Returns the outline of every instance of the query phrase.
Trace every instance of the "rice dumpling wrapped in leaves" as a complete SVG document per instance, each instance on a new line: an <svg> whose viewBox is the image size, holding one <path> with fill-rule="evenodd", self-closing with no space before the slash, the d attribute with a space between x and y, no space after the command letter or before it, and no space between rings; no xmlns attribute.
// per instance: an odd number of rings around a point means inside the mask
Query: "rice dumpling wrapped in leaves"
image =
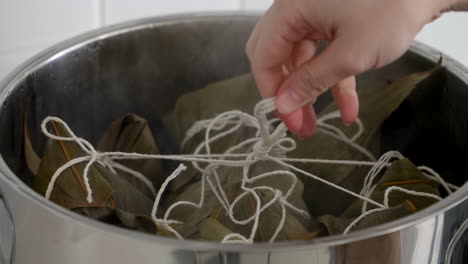
<svg viewBox="0 0 468 264"><path fill-rule="evenodd" d="M359 87L358 91L360 102L360 109L359 118L363 126L362 133L352 142L371 152L360 151L355 147L331 134L319 124L319 128L314 135L304 140L297 140L297 148L288 154L288 157L309 159L314 158L333 160L371 160L380 153L379 146L379 137L382 124L391 113L396 110L403 101L419 83L427 78L440 67L440 63L427 71L415 73L402 78L385 87L373 86ZM316 216L326 214L340 215L354 197L341 191L308 177L301 177L306 190L303 197L312 215ZM297 163L295 166L354 192L359 191L362 186L368 168L343 165ZM335 126L351 139L356 132L356 126L346 127L338 120L334 122L328 122ZM337 110L336 104L332 103L318 114L319 119L324 116Z"/></svg>
<svg viewBox="0 0 468 264"><path fill-rule="evenodd" d="M92 166L89 171L90 186L94 189L93 198L93 203L89 204L86 198L88 194L82 176L86 163L82 163L71 167L65 171L57 180L50 196L50 200L68 209L83 208L92 208L113 207L114 202L112 196L114 191L111 185L101 171L96 166ZM45 195L49 184L55 172L66 163L75 158L87 155L75 142L66 142L49 139L46 144L43 156L35 179L34 188L40 194ZM55 135L65 137L70 136L60 124L52 121L52 131Z"/></svg>
<svg viewBox="0 0 468 264"><path fill-rule="evenodd" d="M292 178L285 174L279 173L279 174L258 180L251 184L251 187L270 187L284 194L288 192L289 188L293 187L291 195L286 200L295 207L308 213L307 208L302 198L303 188L303 184L298 180L295 186L292 186ZM297 239L306 235L311 232L318 232L319 225L312 219L298 213L286 207L286 218L284 226L276 238L276 241L290 240ZM260 213L259 224L259 228L255 237L257 241L268 242L275 232L279 225L283 209L280 202L276 202ZM237 204L233 213L236 219L241 220L247 219L256 213L256 199L251 195L247 195ZM252 177L270 171L288 171L282 166L270 161L262 161L251 166L250 170ZM222 213L218 216L219 221L229 228L246 237L250 235L252 224L246 225L240 225L233 222L227 214ZM229 196L232 197L230 201L231 202L242 193L241 184L241 174L231 174L228 180ZM261 189L257 191L263 205L274 198L274 194L270 191Z"/></svg>
<svg viewBox="0 0 468 264"><path fill-rule="evenodd" d="M189 237L193 238L204 237L203 233L213 225L209 224L201 231L201 223L212 217L219 225L212 226L217 229L220 224L226 229L249 238L252 228L252 223L241 225L234 222L227 214L207 181L209 180L214 184L219 183L230 204L243 192L241 188L243 169L238 167L227 167L221 166L216 170L217 180L210 174L203 180L198 180L183 187L176 193L169 195L164 204L165 209L176 202L187 201L196 203L200 202L202 189L204 189L204 202L201 208L185 205L177 206L170 214L170 218L184 223L174 228L184 237ZM284 193L288 192L289 188L293 188L291 195L288 200L293 206L307 212L307 207L302 199L303 185L299 180L293 187L292 179L286 175L276 175L263 179L253 182L249 187L267 186ZM312 231L318 231L318 223L286 208L286 220L283 228L277 237L277 240L288 240L306 236ZM259 228L254 240L268 242L277 229L283 210L279 202L276 202L261 213L259 223ZM233 216L239 221L247 219L256 213L256 201L252 195L247 195L239 200L233 211ZM288 170L269 161L262 161L251 165L249 172L250 178L272 170ZM256 190L262 205L268 203L274 196L271 191L263 190ZM237 144L234 139L228 141ZM226 149L232 145L223 145ZM239 135L232 135L235 139ZM217 142L213 142L214 149ZM204 183L206 188L201 188ZM223 149L219 145L217 149Z"/></svg>
<svg viewBox="0 0 468 264"><path fill-rule="evenodd" d="M252 74L245 74L227 80L223 80L209 85L193 92L182 95L177 101L173 111L164 118L164 124L169 134L174 136L174 140L180 143L184 140L186 133L192 126L195 122L206 119L211 119L224 112L234 110L242 111L249 113L253 110L255 106L261 99Z"/></svg>
<svg viewBox="0 0 468 264"><path fill-rule="evenodd" d="M390 190L388 207L376 211L376 205L368 204L364 211L375 210L363 218L363 201L344 192L305 175L298 174L285 158L341 160L374 160L380 153L379 140L382 124L420 82L427 78L440 67L440 63L432 69L404 77L385 87L361 86L358 91L361 103L360 123L362 127L357 126L343 127L336 117L337 106L332 103L319 112L319 128L315 135L305 140L286 138L286 129L268 114L263 127L259 117L247 116L258 123L246 122L243 118L252 112L261 99L251 73L209 85L201 89L181 96L177 101L173 112L164 117L163 121L166 131L181 148L173 152L190 155L205 154L242 154L234 156L243 164L234 166L220 162L228 156L206 156L204 162L188 162L188 170L164 181L161 158L125 159L113 159L98 153L103 159L92 163L87 174L92 191L92 202L90 203L83 173L88 160L74 165L62 172L50 194L50 200L73 211L111 224L164 236L215 241L223 241L227 236L235 234L254 242L265 242L310 239L322 235L344 233L353 222L352 231L392 221L428 207L437 201L440 195L435 184L407 159L396 160L383 174L376 175L377 182L369 199L385 205L385 196ZM145 119L129 114L111 124L97 145L98 151L128 154L160 154L159 148ZM26 162L35 176L34 188L45 196L54 173L70 160L91 155L76 142L48 139L42 159L35 154L31 143L26 135L24 145ZM292 164L302 170L354 192L361 191L369 167L362 166L299 162ZM281 128L274 139L286 139L294 147L288 148L272 144L266 155L259 153L256 143L268 143L277 127ZM49 130L56 136L70 137L65 125L52 121ZM219 116L231 114L240 120L227 119L224 123L213 123ZM170 180L170 184L161 197L154 198L157 191ZM159 205L157 219L150 217L154 203ZM172 222L168 225L161 222L165 213ZM419 196L411 192L425 193L429 195ZM258 214L258 225L253 224Z"/></svg>
<svg viewBox="0 0 468 264"><path fill-rule="evenodd" d="M364 127L360 136L352 140L355 146L338 138L325 129L319 129L315 135L308 139L297 142L297 148L286 156L296 158L318 158L336 160L372 160L379 152L378 144L380 128L387 117L392 113L420 82L432 74L441 65L439 64L430 70L409 75L385 87L361 87L360 91L361 105L360 119ZM175 137L183 141L183 127L188 131L190 122L211 118L224 111L239 109L246 112L252 109L257 100L239 102L235 99L220 105L216 103L212 105L206 99L215 94L230 94L234 91L240 94L248 94L256 91L253 80L249 81L248 87L252 91L245 91L246 86L230 86L239 83L239 78L214 84L198 91L184 95L178 100L175 110L165 120L168 129L174 131ZM303 199L298 200L301 206L308 207L311 214L317 216L331 214L335 217L341 215L353 200L348 194L310 178L304 176L300 179L305 182L306 194L302 190L303 186L301 182L301 191L294 194L303 193ZM362 188L363 180L369 168L343 165L296 163L296 166L305 171L310 172L324 179L356 192ZM228 229L248 236L249 226L239 226L232 222L226 214L219 214L219 207L214 219ZM239 138L230 138L213 144L211 153L224 153L226 146L233 146L240 141L253 136L241 131ZM221 183L231 197L236 197L236 190L240 191L239 187L231 187L241 184L239 173L231 168L229 171L238 182L232 181L229 176L225 178L221 177ZM252 196L249 203L249 199L245 198L245 203L239 205L239 219L246 219L252 211ZM201 133L183 146L182 153L192 153L196 146L205 139ZM197 173L194 169L190 175L174 184L172 190L176 191L193 179L197 180ZM412 204L402 204L390 215L403 215L414 211ZM350 139L356 127L345 127L332 120L331 124L341 129ZM259 229L259 234L255 237L261 241L266 241L272 231L271 227L268 231ZM190 222L192 234L196 233L197 222L202 220L209 214L205 211L203 216L195 217L195 222ZM306 229L297 233L303 233L307 230L314 232L318 229L312 221L308 222L308 226L300 219ZM332 104L321 111L320 115L324 116L336 110L336 105ZM298 234L288 235L288 230L282 233L284 239L291 239ZM279 169L270 164L261 170L269 170ZM209 209L203 208L211 213L217 205L213 202ZM275 220L277 209L268 217ZM175 218L187 223L180 218L182 214L175 213ZM268 223L262 223L261 228L268 228ZM361 146L364 151L357 150L356 145ZM382 214L386 216L390 212L383 212L376 215ZM271 182L261 183L268 186ZM201 183L195 181L194 186ZM251 109L245 109L246 104ZM187 112L189 117L183 117ZM254 164L253 169L260 164ZM370 148L372 152L365 150ZM263 214L268 215L266 210Z"/></svg>
<svg viewBox="0 0 468 264"><path fill-rule="evenodd" d="M97 150L104 152L111 152L115 151L131 153L159 154L160 152L155 140L146 120L134 114L127 114L118 120L112 123L100 140L97 145ZM144 176L158 189L164 179L162 176L161 161L157 159L149 159L137 160L124 160L119 163L128 168L139 172ZM136 188L147 195L149 199L154 199L154 195L148 187L140 180L126 172L120 171L119 175Z"/></svg>
<svg viewBox="0 0 468 264"><path fill-rule="evenodd" d="M64 171L57 179L50 195L50 200L64 207L89 217L129 228L154 233L156 228L150 217L154 196L147 186L143 186L140 182L133 180L131 176L120 170L113 171L96 162L91 165L87 174L92 192L92 203L87 200L88 192L85 186L83 174L87 161L72 166ZM34 189L44 196L52 178L55 172L66 163L74 159L89 155L74 141L64 141L48 139L35 179ZM144 152L157 153L157 147L152 139L151 132L145 131L146 121L136 116L129 116L140 122L144 123L143 128L132 131L135 122L124 123L128 116L114 123L101 140L103 148L114 151L129 151L133 150ZM144 173L151 172L153 178L161 177L160 167L152 164L146 166L140 162L141 167L135 166L139 163L130 164L137 172ZM51 134L62 137L71 137L62 124L51 121ZM116 124L120 124L119 131L115 131ZM149 140L150 144L141 141ZM122 138L127 142L121 142Z"/></svg>
<svg viewBox="0 0 468 264"><path fill-rule="evenodd" d="M173 140L181 145L184 141L185 135L195 122L213 118L219 114L227 111L236 110L247 112L251 112L255 105L261 98L256 87L254 77L250 74L243 75L211 84L199 90L181 96L177 101L173 112L164 117L163 121L168 134L173 136ZM212 153L222 153L219 147L234 146L234 142L240 142L253 135L252 130L242 130L225 140L223 144L219 144L212 146ZM177 191L194 177L198 173L189 166L189 171L177 178L172 182L170 187L172 191ZM181 147L181 153L192 153L198 145L204 138L201 133Z"/></svg>
<svg viewBox="0 0 468 264"><path fill-rule="evenodd" d="M436 196L440 196L437 189L438 185L427 177L413 164L407 159L394 161L378 182L370 198L375 201L383 204L387 189L396 186L405 189L409 191L428 194ZM421 196L412 194L398 190L394 190L388 194L388 202L389 208L384 210L375 212L365 217L354 226L351 230L357 230L389 222L403 217L425 208L433 204L439 200L432 197ZM327 229L329 234L339 234L343 233L350 223L362 214L362 210L363 200L357 199L350 205L340 217L329 215L320 216L318 219ZM367 211L375 209L376 205L367 204Z"/></svg>
<svg viewBox="0 0 468 264"><path fill-rule="evenodd" d="M176 103L175 110L164 119L165 124L179 142L184 142L182 149L182 154L192 154L205 139L205 130L201 130L185 143L184 139L185 135L197 121L213 118L225 111L237 110L245 112L251 112L260 99L252 76L248 74L228 80L210 85L197 91L182 96ZM242 234L245 238L251 235L252 223L240 225L232 221L216 198L211 188L205 188L205 202L201 209L183 205L171 211L171 218L185 223L176 229L184 236L198 236L200 223L209 217L214 218L217 222L233 232ZM172 185L172 190L179 195L172 195L165 202L165 207L179 201L199 202L202 183L200 179L201 173L192 167L188 172L186 177L176 178ZM286 222L277 239L284 240L303 237L315 230L319 226L313 220L304 220L304 215L300 215L287 209ZM226 167L219 167L217 170L218 180L231 203L244 192L241 187L242 179L242 168ZM276 202L261 213L259 229L255 237L255 241L269 241L275 232L281 217L283 208ZM210 144L211 153L222 153L250 138L258 137L256 128L242 127L234 132ZM246 195L236 205L233 215L238 220L244 220L250 218L256 211L256 201L252 195ZM289 176L276 175L271 177L257 181L251 187L266 186L287 193L292 184ZM289 171L285 168L270 161L261 161L249 166L249 178L266 172L278 170ZM293 206L307 212L307 207L302 199L303 187L302 182L298 181L295 186L288 200ZM274 197L270 191L258 190L262 205L267 203ZM231 153L245 153L253 150L250 144ZM223 101L212 97L221 94L229 100ZM214 182L214 178L209 178Z"/></svg>

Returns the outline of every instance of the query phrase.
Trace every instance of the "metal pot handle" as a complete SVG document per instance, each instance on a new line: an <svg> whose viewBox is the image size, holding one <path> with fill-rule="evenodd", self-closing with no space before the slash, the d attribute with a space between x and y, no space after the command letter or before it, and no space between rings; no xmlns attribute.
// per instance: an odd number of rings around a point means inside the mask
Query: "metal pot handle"
<svg viewBox="0 0 468 264"><path fill-rule="evenodd" d="M1 233L0 240L0 264L10 264L14 263L15 243L15 230L11 214L5 204L0 194L0 235Z"/></svg>
<svg viewBox="0 0 468 264"><path fill-rule="evenodd" d="M451 264L452 260L453 253L455 248L456 248L464 234L468 229L468 217L461 225L452 238L447 248L445 260L445 264Z"/></svg>

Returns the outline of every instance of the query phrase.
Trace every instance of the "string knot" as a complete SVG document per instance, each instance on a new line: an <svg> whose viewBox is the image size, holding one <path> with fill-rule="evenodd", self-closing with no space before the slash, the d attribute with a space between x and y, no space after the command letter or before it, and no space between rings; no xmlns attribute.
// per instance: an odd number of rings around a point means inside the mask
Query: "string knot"
<svg viewBox="0 0 468 264"><path fill-rule="evenodd" d="M266 158L272 149L273 145L271 144L266 143L264 140L261 140L254 144L253 149L254 156L260 159L262 159Z"/></svg>

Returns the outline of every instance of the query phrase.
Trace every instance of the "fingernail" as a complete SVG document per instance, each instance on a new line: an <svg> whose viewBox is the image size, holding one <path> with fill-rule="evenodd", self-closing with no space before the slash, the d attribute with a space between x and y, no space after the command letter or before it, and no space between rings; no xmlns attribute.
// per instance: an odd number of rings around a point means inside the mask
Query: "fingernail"
<svg viewBox="0 0 468 264"><path fill-rule="evenodd" d="M277 105L278 111L282 114L288 114L300 108L305 103L299 95L292 89L288 89L281 94L280 94L277 100Z"/></svg>
<svg viewBox="0 0 468 264"><path fill-rule="evenodd" d="M343 122L343 125L347 127L351 126L352 123Z"/></svg>
<svg viewBox="0 0 468 264"><path fill-rule="evenodd" d="M301 132L301 137L305 139L313 135L316 129L316 124L314 123L312 124L307 124L302 128L300 134Z"/></svg>

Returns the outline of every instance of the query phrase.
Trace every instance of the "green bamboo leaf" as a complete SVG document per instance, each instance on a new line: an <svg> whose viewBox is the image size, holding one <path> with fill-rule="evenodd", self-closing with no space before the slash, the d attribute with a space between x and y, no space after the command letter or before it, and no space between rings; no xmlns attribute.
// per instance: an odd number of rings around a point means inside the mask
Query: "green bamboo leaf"
<svg viewBox="0 0 468 264"><path fill-rule="evenodd" d="M314 230L317 231L319 227L317 223L311 219L307 219L287 208L286 209L286 216L284 225L281 230L276 239L278 241L289 240L304 236ZM259 220L259 227L254 241L261 242L268 242L276 231L280 223L280 220L282 216L282 208L280 202L276 202L261 213ZM252 195L248 195L238 203L234 212L236 219L242 220L251 217L256 211L256 200ZM250 236L253 223L246 225L239 225L235 223L224 212L219 215L219 222L223 224L229 229L246 237ZM273 199L273 195L271 192L261 191L257 191L262 204L264 204Z"/></svg>
<svg viewBox="0 0 468 264"><path fill-rule="evenodd" d="M220 204L215 195L208 186L206 187L204 193L205 201L203 205L200 209L192 206L184 205L179 206L172 210L169 218L185 223L176 229L184 237L190 237L197 233L199 229L199 225L204 219L208 218L219 208ZM190 184L181 189L177 195L167 196L162 207L167 208L173 204L180 201L189 201L197 204L199 203L202 190L202 181L197 181ZM221 178L222 185L225 185L225 176ZM225 172L220 175L227 175L228 171ZM229 170L229 168L225 169Z"/></svg>
<svg viewBox="0 0 468 264"><path fill-rule="evenodd" d="M120 173L117 175L111 172L107 169L99 165L94 165L94 166L100 174L110 185L114 191L112 195L113 200L115 208L122 210L135 215L143 215L150 216L152 208L154 201L147 196L143 191L127 181L127 179L122 177Z"/></svg>
<svg viewBox="0 0 468 264"><path fill-rule="evenodd" d="M146 120L134 114L127 114L111 124L102 137L97 145L97 149L104 152L110 152L117 151L130 153L153 154L161 154ZM119 162L124 166L141 173L151 182L155 185L156 189L159 187L164 179L162 176L161 161L156 159L147 159L145 160L125 160ZM136 188L146 194L149 199L154 199L154 196L150 189L140 180L134 176L122 171L118 171L119 175Z"/></svg>
<svg viewBox="0 0 468 264"><path fill-rule="evenodd" d="M197 121L205 119L210 119L223 112L234 110L240 110L249 113L254 109L255 105L261 98L256 87L255 80L251 74L244 74L230 79L210 84L203 88L193 92L182 95L177 101L173 112L164 117L164 124L170 135L174 136L175 142L182 142L185 136L186 131ZM227 100L221 99L226 98Z"/></svg>
<svg viewBox="0 0 468 264"><path fill-rule="evenodd" d="M415 88L419 83L427 78L440 67L441 62L428 71L414 73L400 79L385 87L373 86L359 87L360 109L359 117L364 126L364 133L355 141L361 146L372 151L375 155L379 153L378 141L380 128L387 117L398 108L401 103ZM318 130L312 137L304 140L297 140L297 148L286 155L293 158L317 158L335 160L364 160L368 158L356 149L322 131ZM333 214L338 216L349 204L353 198L348 194L308 177L301 177L307 191L303 197L313 215ZM368 168L339 165L318 164L296 163L297 167L355 192L361 188ZM335 125L346 134L350 136L356 128L343 126L340 120L336 120ZM336 104L332 103L318 114L321 116L337 109Z"/></svg>
<svg viewBox="0 0 468 264"><path fill-rule="evenodd" d="M181 96L177 101L173 112L167 115L163 120L165 127L170 135L173 135L175 142L182 142L188 129L197 121L205 119L210 119L223 112L235 109L247 112L251 112L256 104L261 98L255 85L255 81L250 73L208 85L199 90ZM234 143L239 143L254 134L244 129L242 133L236 133L223 140L224 144L214 144L212 147L212 153L221 153L227 149L227 147L234 146ZM199 174L192 167L189 167L187 172L174 180L171 184L170 189L176 191L189 182ZM183 153L192 153L200 142L204 139L201 133L189 141L181 151ZM220 100L220 94L224 98L230 98L227 100Z"/></svg>
<svg viewBox="0 0 468 264"><path fill-rule="evenodd" d="M129 229L136 230L148 233L155 234L158 230L157 226L152 219L152 218L146 215L137 215L121 210L117 209L114 211L115 217L115 224Z"/></svg>
<svg viewBox="0 0 468 264"><path fill-rule="evenodd" d="M383 203L386 189L392 186L397 186L412 191L427 193L440 196L437 190L437 184L435 184L419 171L416 166L407 159L394 161L378 182L377 188L372 194L370 198L376 202ZM357 230L389 222L398 219L425 208L437 202L434 198L417 196L397 191L395 191L389 194L389 204L390 208L382 211L376 212L364 218L353 230ZM320 216L318 220L325 225L330 234L337 234L342 233L345 229L353 220L361 215L363 201L359 199L355 199L354 201L345 211L340 217L329 215ZM375 209L375 206L368 204L367 210Z"/></svg>
<svg viewBox="0 0 468 264"><path fill-rule="evenodd" d="M214 241L221 241L228 235L233 233L233 232L216 220L212 218L207 218L200 223L200 236L203 240Z"/></svg>
<svg viewBox="0 0 468 264"><path fill-rule="evenodd" d="M226 227L234 232L242 234L246 237L250 236L252 224L246 225L239 225L233 222L225 212L223 208L210 188L205 188L205 203L201 209L189 206L181 206L172 211L170 218L184 222L184 224L177 229L184 237L192 236L197 233L200 224L207 218L213 218ZM319 226L316 221L305 219L303 215L298 215L289 209L286 209L286 219L285 224L278 236L276 240L286 240L304 236L314 230L318 230ZM262 213L260 219L260 225L255 241L268 241L272 237L278 226L282 213L282 206L277 202ZM231 204L242 192L241 188L242 168L228 168L221 167L218 171L220 182ZM291 178L279 175L259 180L250 187L267 186L279 190L284 194L287 193L292 183ZM170 205L178 201L185 201L198 202L200 198L201 188L201 182L198 181L183 189L182 193L173 199L167 200L166 208ZM246 196L237 204L234 214L237 219L246 219L255 213L256 209L254 197ZM294 206L307 212L307 208L302 198L303 186L299 180L288 200ZM285 169L278 165L272 162L265 161L255 164L251 168L251 177L272 170ZM258 190L257 192L260 197L262 205L273 199L273 194L269 191Z"/></svg>
<svg viewBox="0 0 468 264"><path fill-rule="evenodd" d="M76 165L64 171L62 175L55 181L55 186L50 196L50 200L64 207L69 209L81 207L88 207L107 206L111 204L113 190L111 186L100 172L95 166L91 166L88 176L90 181L90 185L93 190L93 203L89 204L86 199L87 193L82 176L86 163ZM52 175L64 164L72 159L88 155L74 142L67 142L51 140L49 139L46 144L44 154L34 184L34 189L41 194L44 195L51 179ZM70 136L61 125L52 121L53 134L64 137Z"/></svg>
<svg viewBox="0 0 468 264"><path fill-rule="evenodd" d="M124 228L143 232L152 234L156 234L158 232L158 228L152 219L152 218L146 215L138 215L121 210L110 207L86 207L84 208L75 208L71 210L79 214L110 224Z"/></svg>
<svg viewBox="0 0 468 264"><path fill-rule="evenodd" d="M385 210L376 212L364 218L351 229L351 231L356 231L362 229L371 227L390 222L396 220L414 213L414 211L410 203L403 203L401 204L390 208ZM325 226L327 231L329 235L342 234L345 230L356 218L348 218L338 217L331 215L318 216L318 220Z"/></svg>
<svg viewBox="0 0 468 264"><path fill-rule="evenodd" d="M392 186L396 186L413 191L426 193L441 196L437 190L438 184L429 180L416 166L407 159L402 159L394 162L392 164L377 183L378 188L371 194L371 199L383 204L385 191ZM389 206L396 206L406 201L410 201L415 210L421 210L433 204L438 201L432 198L417 196L398 191L394 191L390 193L389 200ZM345 211L342 215L342 217L356 217L361 214L362 200L355 200ZM372 209L376 206L368 205L367 209Z"/></svg>
<svg viewBox="0 0 468 264"><path fill-rule="evenodd" d="M88 175L93 193L93 201L90 205L86 199L87 194L82 175L86 163L82 163L74 166L64 171L62 175L57 179L53 190L50 199L58 204L95 219L105 219L115 208L136 215L150 215L153 201L133 185L128 183L121 175L114 174L107 169L96 163L91 166ZM48 140L42 161L36 179L35 186L35 190L44 195L52 176L58 168L70 160L79 157L87 155L75 142L68 142ZM61 125L53 122L52 126L54 134L65 137L69 135Z"/></svg>

